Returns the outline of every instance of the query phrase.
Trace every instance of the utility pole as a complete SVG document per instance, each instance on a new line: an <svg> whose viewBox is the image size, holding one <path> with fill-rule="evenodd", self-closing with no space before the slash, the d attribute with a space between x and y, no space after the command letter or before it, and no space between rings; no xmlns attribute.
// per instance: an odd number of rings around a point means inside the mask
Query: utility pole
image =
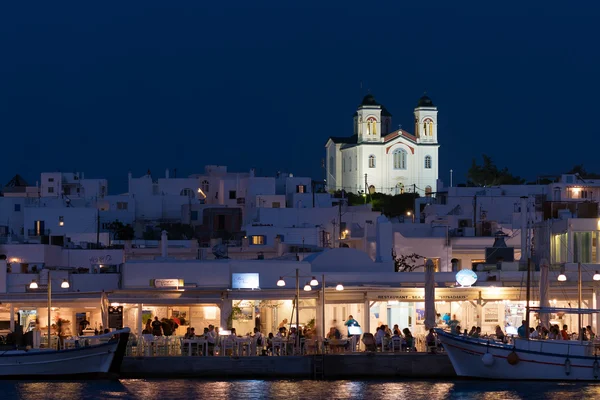
<svg viewBox="0 0 600 400"><path fill-rule="evenodd" d="M343 199L340 199L338 206L339 228L338 226L339 234L339 239L341 242L342 238L342 219L341 221L342 215L342 205Z"/></svg>
<svg viewBox="0 0 600 400"><path fill-rule="evenodd" d="M97 212L97 221L96 242L96 247L98 250L100 246L99 245L100 239L99 241L100 225L100 220L99 209Z"/></svg>

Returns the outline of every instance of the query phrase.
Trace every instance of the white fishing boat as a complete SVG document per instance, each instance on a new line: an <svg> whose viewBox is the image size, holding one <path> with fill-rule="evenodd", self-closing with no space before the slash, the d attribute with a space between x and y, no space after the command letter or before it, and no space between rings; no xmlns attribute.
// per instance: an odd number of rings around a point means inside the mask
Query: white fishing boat
<svg viewBox="0 0 600 400"><path fill-rule="evenodd" d="M125 353L130 330L125 328L110 333L96 336L86 337L78 342L78 346L71 349L57 350L45 349L11 350L0 352L0 378L6 379L27 378L47 379L54 378L72 378L113 377L119 373L121 364Z"/></svg>
<svg viewBox="0 0 600 400"><path fill-rule="evenodd" d="M514 338L512 344L504 344L493 339L473 338L466 335L449 333L440 329L436 329L437 335L447 353L458 376L475 378L517 380L549 380L570 381L583 380L594 381L600 379L600 361L598 357L598 351L593 342L580 340L543 340ZM579 264L579 308L562 308L543 306L530 308L530 266L527 275L527 299L525 332L529 332L529 320L530 312L536 312L542 315L549 315L553 313L579 314L579 328L583 327L581 315L596 313L600 310L581 308L581 264ZM548 289L541 286L542 292ZM543 299L540 304L546 304Z"/></svg>

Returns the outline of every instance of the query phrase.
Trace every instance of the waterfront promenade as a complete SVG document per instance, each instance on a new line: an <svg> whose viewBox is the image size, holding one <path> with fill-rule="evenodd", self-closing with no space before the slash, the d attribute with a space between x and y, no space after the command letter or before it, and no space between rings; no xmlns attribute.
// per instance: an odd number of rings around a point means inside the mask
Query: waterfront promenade
<svg viewBox="0 0 600 400"><path fill-rule="evenodd" d="M412 352L402 353L365 353L357 353L293 356L280 356L208 357L198 356L188 357L184 356L176 357L167 356L161 357L125 357L121 369L123 378L180 378L184 377L205 378L244 378L267 379L279 378L296 379L378 379L403 378L440 379L456 378L456 374L447 355Z"/></svg>

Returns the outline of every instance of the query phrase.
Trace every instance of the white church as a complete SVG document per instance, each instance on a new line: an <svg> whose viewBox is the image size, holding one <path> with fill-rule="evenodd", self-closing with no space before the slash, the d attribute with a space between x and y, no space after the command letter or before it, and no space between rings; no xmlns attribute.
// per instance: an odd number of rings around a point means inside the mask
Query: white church
<svg viewBox="0 0 600 400"><path fill-rule="evenodd" d="M421 97L414 111L415 121L415 135L401 129L391 131L392 124L391 115L382 104L377 103L373 95L367 94L354 115L354 134L349 137L330 137L326 144L327 189L331 191L341 189L354 193L371 193L400 194L416 191L420 196L429 195L435 190L438 173L437 110L430 98L425 95Z"/></svg>

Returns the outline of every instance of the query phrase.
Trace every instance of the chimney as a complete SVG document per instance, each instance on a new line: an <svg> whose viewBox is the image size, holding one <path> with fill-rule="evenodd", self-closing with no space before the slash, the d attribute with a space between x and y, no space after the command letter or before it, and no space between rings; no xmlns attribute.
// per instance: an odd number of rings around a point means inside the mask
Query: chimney
<svg viewBox="0 0 600 400"><path fill-rule="evenodd" d="M164 229L161 233L161 257L163 258L167 258L168 256L168 244L167 231L165 230Z"/></svg>
<svg viewBox="0 0 600 400"><path fill-rule="evenodd" d="M393 237L392 223L385 216L381 215L382 216L377 217L376 244L376 262L387 262L392 261Z"/></svg>

